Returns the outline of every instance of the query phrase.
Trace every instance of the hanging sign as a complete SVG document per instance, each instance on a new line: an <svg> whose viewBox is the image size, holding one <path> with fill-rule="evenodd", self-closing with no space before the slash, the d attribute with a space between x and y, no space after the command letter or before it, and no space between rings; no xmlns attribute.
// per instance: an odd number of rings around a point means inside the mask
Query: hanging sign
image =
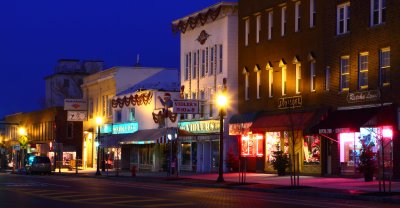
<svg viewBox="0 0 400 208"><path fill-rule="evenodd" d="M87 121L87 111L68 111L67 114L67 121Z"/></svg>

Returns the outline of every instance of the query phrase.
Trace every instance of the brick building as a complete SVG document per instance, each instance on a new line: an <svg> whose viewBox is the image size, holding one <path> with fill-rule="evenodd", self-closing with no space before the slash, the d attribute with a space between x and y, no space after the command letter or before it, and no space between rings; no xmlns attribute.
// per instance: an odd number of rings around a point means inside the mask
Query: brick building
<svg viewBox="0 0 400 208"><path fill-rule="evenodd" d="M238 106L241 119L231 122L231 128L250 122L247 129L242 129L239 135L250 132L254 135L258 134L263 137L263 158L258 160L253 169L268 171L272 171L269 164L271 153L277 144L293 157L297 155L300 172L307 174L355 174L362 142L368 142L375 145L375 152L382 151L379 147L380 141L393 142L393 148L386 149L382 152L394 152L393 162L387 165L389 169L393 167L394 177L399 177L399 157L396 153L399 148L398 127L396 117L399 99L395 96L399 89L399 74L392 70L400 64L397 58L399 51L399 24L400 16L396 10L400 6L400 2L391 0L347 1L332 0L328 1L307 0L289 1L278 0L264 1L247 0L239 2L239 74ZM391 140L382 135L387 129L391 131ZM384 161L391 161L390 154L385 154Z"/></svg>

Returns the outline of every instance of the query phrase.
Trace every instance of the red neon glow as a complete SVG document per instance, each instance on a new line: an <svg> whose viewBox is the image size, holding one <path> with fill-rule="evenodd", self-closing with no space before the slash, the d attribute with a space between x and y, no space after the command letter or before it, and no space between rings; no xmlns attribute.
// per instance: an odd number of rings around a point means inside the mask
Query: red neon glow
<svg viewBox="0 0 400 208"><path fill-rule="evenodd" d="M392 139L393 135L393 131L391 127L382 127L382 134L383 138L388 138Z"/></svg>
<svg viewBox="0 0 400 208"><path fill-rule="evenodd" d="M242 135L241 140L241 156L244 157L261 157L264 155L263 144L263 135L259 134L250 134L246 135Z"/></svg>

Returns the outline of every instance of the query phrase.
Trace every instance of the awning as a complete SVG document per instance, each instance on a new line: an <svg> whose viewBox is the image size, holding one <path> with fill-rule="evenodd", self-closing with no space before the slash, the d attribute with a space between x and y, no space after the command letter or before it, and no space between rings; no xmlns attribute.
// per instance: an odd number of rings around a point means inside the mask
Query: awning
<svg viewBox="0 0 400 208"><path fill-rule="evenodd" d="M231 117L229 121L229 135L239 135L247 133L249 130L250 132L250 128L256 118L260 115L260 111L256 112L243 114L236 114Z"/></svg>
<svg viewBox="0 0 400 208"><path fill-rule="evenodd" d="M306 130L316 122L319 121L319 114L315 111L310 112L289 112L282 114L275 114L265 115L260 117L255 120L250 128L253 131L258 132L263 131L261 132L269 131L267 132L279 131L302 130Z"/></svg>
<svg viewBox="0 0 400 208"><path fill-rule="evenodd" d="M161 129L156 129L140 130L134 133L130 134L125 134L124 138L120 141L120 144L142 144L161 143L166 143L166 137L168 133L168 129L164 128L159 128Z"/></svg>
<svg viewBox="0 0 400 208"><path fill-rule="evenodd" d="M311 131L315 133L326 134L332 133L351 132L357 132L365 124L374 117L377 113L378 108L365 108L361 109L339 110L333 112L328 115L327 119L323 120L318 124L312 127Z"/></svg>
<svg viewBox="0 0 400 208"><path fill-rule="evenodd" d="M126 134L105 134L100 136L100 144L104 147L109 148L118 147L120 146L119 142L123 139L125 138Z"/></svg>

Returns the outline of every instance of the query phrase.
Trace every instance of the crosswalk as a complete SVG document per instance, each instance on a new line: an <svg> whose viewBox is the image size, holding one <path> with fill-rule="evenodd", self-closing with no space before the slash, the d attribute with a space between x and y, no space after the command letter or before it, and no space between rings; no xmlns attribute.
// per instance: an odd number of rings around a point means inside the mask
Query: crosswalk
<svg viewBox="0 0 400 208"><path fill-rule="evenodd" d="M35 189L23 187L18 187L17 186L4 188L10 191L46 199L60 201L69 204L73 203L84 204L113 206L132 207L184 207L193 206L193 203L184 201L179 201L173 200L166 198L130 195L112 194L83 193L81 192L65 190L43 189Z"/></svg>

